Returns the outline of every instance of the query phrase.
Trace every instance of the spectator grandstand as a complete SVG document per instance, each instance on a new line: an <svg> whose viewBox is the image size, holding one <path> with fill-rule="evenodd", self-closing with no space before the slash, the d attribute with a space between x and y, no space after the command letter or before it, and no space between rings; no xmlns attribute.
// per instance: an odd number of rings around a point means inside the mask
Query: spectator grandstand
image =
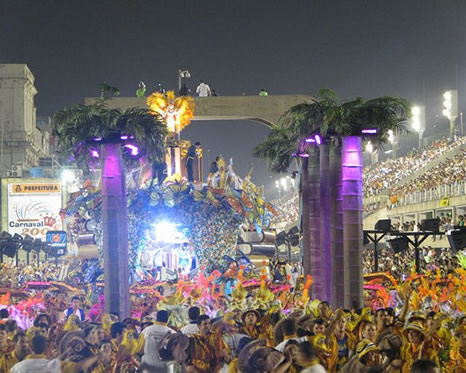
<svg viewBox="0 0 466 373"><path fill-rule="evenodd" d="M390 203L393 207L411 193L415 192L428 191L437 198L442 198L446 188L456 188L463 195L466 182L466 137L460 137L450 144L446 139L437 140L421 150L413 152L407 156L388 160L364 169L364 177L363 192L365 198L377 196L384 190L390 198ZM297 222L299 217L299 198L297 194L292 194L278 199L272 202L280 214L273 219L273 226L279 230ZM416 172L422 172L422 169L455 149L459 150L456 154L443 160L436 166L426 170L415 178L404 183L405 179L413 178ZM374 211L381 207L381 201L376 201L365 206L366 211ZM459 194L455 192L450 194Z"/></svg>
<svg viewBox="0 0 466 373"><path fill-rule="evenodd" d="M367 167L364 171L364 182L363 189L364 197L376 195L383 191L391 188L408 177L420 170L434 160L453 149L466 144L466 137L461 137L449 144L447 140L445 139L435 141L430 145L405 157L401 157L396 159L390 159L378 164L371 168Z"/></svg>

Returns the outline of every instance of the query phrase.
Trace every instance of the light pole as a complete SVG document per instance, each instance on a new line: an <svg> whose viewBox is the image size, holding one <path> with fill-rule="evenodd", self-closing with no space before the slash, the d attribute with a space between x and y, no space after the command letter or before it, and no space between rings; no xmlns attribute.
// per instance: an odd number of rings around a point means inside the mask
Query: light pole
<svg viewBox="0 0 466 373"><path fill-rule="evenodd" d="M418 146L420 150L423 146L423 134L425 130L425 106L414 106L411 111L412 116L411 121L412 119L412 126L413 130L417 132L418 134L419 143Z"/></svg>
<svg viewBox="0 0 466 373"><path fill-rule="evenodd" d="M458 90L454 89L455 90L450 90L444 93L443 97L444 99L443 105L444 109L442 112L445 117L447 117L450 123L450 134L449 141L453 141L455 134L455 121L458 115Z"/></svg>
<svg viewBox="0 0 466 373"><path fill-rule="evenodd" d="M178 92L181 88L181 86L182 78L189 79L191 76L188 70L183 70L179 69L178 74Z"/></svg>

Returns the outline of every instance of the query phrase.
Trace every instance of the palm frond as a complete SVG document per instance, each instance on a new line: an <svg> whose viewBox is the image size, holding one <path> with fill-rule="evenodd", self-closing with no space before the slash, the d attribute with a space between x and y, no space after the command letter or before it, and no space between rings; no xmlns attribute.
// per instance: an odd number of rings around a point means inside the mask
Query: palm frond
<svg viewBox="0 0 466 373"><path fill-rule="evenodd" d="M305 138L317 131L324 136L330 134L340 136L361 136L362 128L378 128L377 137L370 139L376 147L380 147L389 141L389 130L396 135L409 132L406 127L410 112L410 105L405 99L387 96L377 98L366 101L361 97L347 101L343 101L332 91L324 88L318 92L317 98L308 103L304 103L293 106L282 115L277 125L273 127L271 132L264 141L254 149L254 155L268 160L269 169L276 171L284 171L290 166L292 154L297 150L306 151L303 145Z"/></svg>

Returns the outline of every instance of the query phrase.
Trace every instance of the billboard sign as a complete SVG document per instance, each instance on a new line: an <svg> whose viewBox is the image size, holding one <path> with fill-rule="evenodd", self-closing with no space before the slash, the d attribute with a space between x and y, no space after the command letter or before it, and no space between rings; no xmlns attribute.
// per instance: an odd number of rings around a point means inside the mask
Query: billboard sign
<svg viewBox="0 0 466 373"><path fill-rule="evenodd" d="M64 255L66 254L67 242L67 235L65 231L50 231L46 233L46 242L51 249L50 252L54 254L53 256L59 256Z"/></svg>
<svg viewBox="0 0 466 373"><path fill-rule="evenodd" d="M63 229L62 221L60 215L60 211L62 207L62 191L60 183L12 183L8 185L8 199L7 203L8 207L7 222L8 232L13 235L16 233L24 237L27 235L31 236L35 239L39 238L45 241L47 232L61 230Z"/></svg>

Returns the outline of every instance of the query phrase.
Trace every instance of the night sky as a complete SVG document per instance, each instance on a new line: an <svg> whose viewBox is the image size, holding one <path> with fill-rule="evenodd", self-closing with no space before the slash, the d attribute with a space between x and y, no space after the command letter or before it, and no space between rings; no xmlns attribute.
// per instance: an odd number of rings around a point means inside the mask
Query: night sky
<svg viewBox="0 0 466 373"><path fill-rule="evenodd" d="M123 96L133 96L139 80L143 80L151 92L159 82L166 88L176 88L178 68L189 69L192 75L187 85L194 89L202 78L221 95L257 94L262 87L271 94L316 94L321 87L333 89L344 98L390 95L400 96L427 106L428 132L447 126L447 121L440 117L443 92L448 89L459 88L460 109L464 110L464 89L466 82L466 0L365 0L249 1L205 0L189 1L131 0L0 0L0 63L27 63L36 78L38 115L49 115L64 107L83 102L83 97L97 95L96 85L103 81L120 88ZM253 122L194 122L183 133L183 137L203 143L208 161L221 152L227 159L233 155L237 173L243 176L254 162L256 184L265 184L268 191L273 191L276 175L270 175L265 169L265 162L252 158L251 149L265 138L268 128Z"/></svg>

